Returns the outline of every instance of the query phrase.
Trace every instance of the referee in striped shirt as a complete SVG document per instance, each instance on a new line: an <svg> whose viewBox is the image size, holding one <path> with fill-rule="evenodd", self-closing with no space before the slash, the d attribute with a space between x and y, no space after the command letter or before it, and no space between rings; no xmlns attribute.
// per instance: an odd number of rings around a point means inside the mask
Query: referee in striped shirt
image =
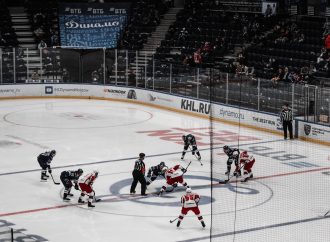
<svg viewBox="0 0 330 242"><path fill-rule="evenodd" d="M285 104L280 114L280 118L283 126L284 135L284 139L287 139L287 130L289 130L290 139L293 139L293 128L292 124L293 120L292 110L290 109L288 104Z"/></svg>
<svg viewBox="0 0 330 242"><path fill-rule="evenodd" d="M145 157L145 155L144 153L140 153L139 155L139 159L135 161L135 164L134 169L132 173L133 177L133 180L130 191L130 194L134 194L136 193L135 189L139 181L141 184L141 195L145 196L146 194L146 189L145 170L145 164L143 161Z"/></svg>

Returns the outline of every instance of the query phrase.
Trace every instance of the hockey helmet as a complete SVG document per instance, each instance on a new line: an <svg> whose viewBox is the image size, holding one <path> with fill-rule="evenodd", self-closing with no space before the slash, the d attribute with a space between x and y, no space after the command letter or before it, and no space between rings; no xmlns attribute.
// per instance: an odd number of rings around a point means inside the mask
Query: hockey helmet
<svg viewBox="0 0 330 242"><path fill-rule="evenodd" d="M144 159L145 157L145 153L140 153L139 156L139 158Z"/></svg>
<svg viewBox="0 0 330 242"><path fill-rule="evenodd" d="M186 193L192 193L192 190L189 186L186 190Z"/></svg>
<svg viewBox="0 0 330 242"><path fill-rule="evenodd" d="M56 150L51 150L50 153L50 154L53 158L56 154Z"/></svg>
<svg viewBox="0 0 330 242"><path fill-rule="evenodd" d="M184 141L186 137L185 135L182 135L182 140Z"/></svg>
<svg viewBox="0 0 330 242"><path fill-rule="evenodd" d="M99 171L98 170L94 170L93 173L95 174L95 178L97 178L99 173Z"/></svg>
<svg viewBox="0 0 330 242"><path fill-rule="evenodd" d="M228 150L229 148L226 144L224 147L223 145L223 150Z"/></svg>
<svg viewBox="0 0 330 242"><path fill-rule="evenodd" d="M163 162L160 162L159 166L162 167L166 166L165 165L165 162L161 161Z"/></svg>
<svg viewBox="0 0 330 242"><path fill-rule="evenodd" d="M244 151L240 154L243 156L247 156L248 155L247 151Z"/></svg>
<svg viewBox="0 0 330 242"><path fill-rule="evenodd" d="M79 168L76 172L76 173L80 175L83 174L83 170Z"/></svg>

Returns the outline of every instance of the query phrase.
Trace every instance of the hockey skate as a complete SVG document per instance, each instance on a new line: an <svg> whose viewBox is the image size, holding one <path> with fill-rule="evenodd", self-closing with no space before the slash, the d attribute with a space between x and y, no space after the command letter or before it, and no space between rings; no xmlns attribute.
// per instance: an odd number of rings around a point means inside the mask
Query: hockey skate
<svg viewBox="0 0 330 242"><path fill-rule="evenodd" d="M94 205L90 202L88 202L88 207L95 207L95 205Z"/></svg>
<svg viewBox="0 0 330 242"><path fill-rule="evenodd" d="M43 172L41 175L41 181L43 182L47 181L48 178L47 177Z"/></svg>
<svg viewBox="0 0 330 242"><path fill-rule="evenodd" d="M249 180L253 178L253 174L251 173L250 175L241 181L242 183L243 181L243 183L248 181Z"/></svg>
<svg viewBox="0 0 330 242"><path fill-rule="evenodd" d="M206 226L204 221L203 221L201 221L201 223L204 229Z"/></svg>
<svg viewBox="0 0 330 242"><path fill-rule="evenodd" d="M184 160L184 156L183 157L182 155L181 160Z"/></svg>
<svg viewBox="0 0 330 242"><path fill-rule="evenodd" d="M179 221L178 221L176 226L179 227L181 223L180 219Z"/></svg>
<svg viewBox="0 0 330 242"><path fill-rule="evenodd" d="M67 195L69 194L64 194L63 197L63 201L70 201L70 198L67 198Z"/></svg>
<svg viewBox="0 0 330 242"><path fill-rule="evenodd" d="M83 204L86 202L84 201L83 201L80 197L78 200L78 203Z"/></svg>

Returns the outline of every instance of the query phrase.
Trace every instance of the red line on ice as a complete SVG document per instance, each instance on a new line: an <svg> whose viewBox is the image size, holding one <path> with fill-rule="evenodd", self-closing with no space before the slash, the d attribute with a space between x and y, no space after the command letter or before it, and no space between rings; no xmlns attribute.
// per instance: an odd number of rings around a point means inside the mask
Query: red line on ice
<svg viewBox="0 0 330 242"><path fill-rule="evenodd" d="M80 204L63 204L65 205L60 205L49 207L35 209L19 211L15 212L5 213L0 214L0 217L11 216L23 214L38 212L62 208L79 205ZM315 172L326 170L330 170L330 167L324 167L320 168L312 169L308 170L291 172L278 174L265 176L257 177L253 178L253 180L257 180L270 178L286 176L300 174L306 173ZM130 197L125 197L123 194L123 196L106 199L103 201L109 201L111 200L124 199L128 200L132 198ZM222 184L216 183L213 185L224 185ZM232 181L230 182L234 182L236 181ZM137 197L131 197L135 198Z"/></svg>

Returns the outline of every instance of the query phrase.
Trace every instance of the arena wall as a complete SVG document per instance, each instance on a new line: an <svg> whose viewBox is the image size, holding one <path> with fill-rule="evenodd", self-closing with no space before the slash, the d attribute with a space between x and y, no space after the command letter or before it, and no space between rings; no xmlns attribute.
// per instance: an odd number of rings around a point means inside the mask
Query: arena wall
<svg viewBox="0 0 330 242"><path fill-rule="evenodd" d="M208 101L195 99L182 96L131 87L107 86L100 85L60 84L25 84L21 85L0 85L0 99L31 98L73 98L96 99L129 102L140 104L182 113L209 119L212 112L212 120L237 125L241 125L248 128L265 131L282 136L282 127L279 116L267 113L214 103L210 104ZM330 126L305 122L301 120L295 119L294 125L295 135L300 139L325 145L330 146Z"/></svg>

